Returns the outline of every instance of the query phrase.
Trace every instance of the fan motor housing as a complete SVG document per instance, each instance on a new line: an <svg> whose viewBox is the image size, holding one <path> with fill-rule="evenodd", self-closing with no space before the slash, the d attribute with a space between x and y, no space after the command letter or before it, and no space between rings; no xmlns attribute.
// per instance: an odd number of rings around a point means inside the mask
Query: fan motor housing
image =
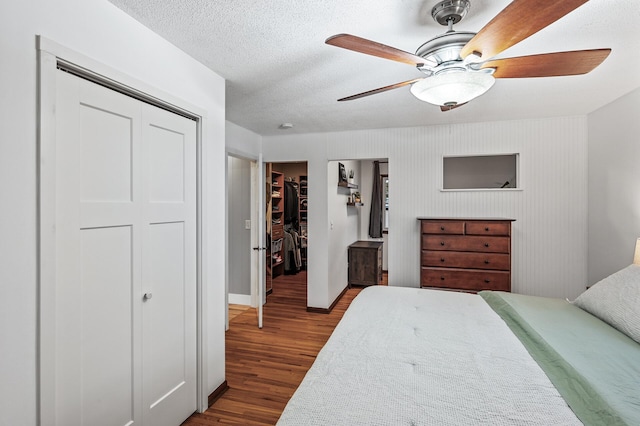
<svg viewBox="0 0 640 426"><path fill-rule="evenodd" d="M448 62L455 61L462 61L460 54L461 49L475 36L475 33L469 32L457 32L451 31L438 36L426 42L417 49L416 55L425 58L427 63L434 63L438 65Z"/></svg>
<svg viewBox="0 0 640 426"><path fill-rule="evenodd" d="M468 12L470 5L470 0L446 0L440 2L433 7L431 13L433 19L440 24L446 26L460 22Z"/></svg>

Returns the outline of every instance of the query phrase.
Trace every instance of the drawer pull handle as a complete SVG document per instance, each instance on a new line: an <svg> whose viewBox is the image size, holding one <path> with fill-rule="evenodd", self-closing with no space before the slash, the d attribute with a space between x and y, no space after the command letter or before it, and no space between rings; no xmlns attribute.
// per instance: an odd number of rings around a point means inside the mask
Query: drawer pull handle
<svg viewBox="0 0 640 426"><path fill-rule="evenodd" d="M445 262L445 258L440 258L441 263L442 262Z"/></svg>
<svg viewBox="0 0 640 426"><path fill-rule="evenodd" d="M446 279L444 278L446 277L442 276L439 278L443 281Z"/></svg>
<svg viewBox="0 0 640 426"><path fill-rule="evenodd" d="M484 262L485 264L489 264L491 262L489 260L485 260Z"/></svg>
<svg viewBox="0 0 640 426"><path fill-rule="evenodd" d="M485 231L489 232L487 231L489 231L489 227L485 227Z"/></svg>
<svg viewBox="0 0 640 426"><path fill-rule="evenodd" d="M490 283L490 280L489 279L485 279L484 282L486 283Z"/></svg>
<svg viewBox="0 0 640 426"><path fill-rule="evenodd" d="M485 248L486 247L489 247L489 243L484 243Z"/></svg>
<svg viewBox="0 0 640 426"><path fill-rule="evenodd" d="M444 246L445 244L444 240L443 242L442 240L440 243L441 246Z"/></svg>
<svg viewBox="0 0 640 426"><path fill-rule="evenodd" d="M444 231L445 229L444 225L443 227L442 225L440 228L441 231Z"/></svg>

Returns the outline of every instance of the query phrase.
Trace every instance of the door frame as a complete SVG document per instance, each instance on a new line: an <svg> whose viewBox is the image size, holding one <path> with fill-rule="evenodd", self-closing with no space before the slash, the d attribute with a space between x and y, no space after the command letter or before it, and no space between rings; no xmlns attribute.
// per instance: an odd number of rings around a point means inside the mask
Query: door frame
<svg viewBox="0 0 640 426"><path fill-rule="evenodd" d="M260 166L262 163L261 158L261 154L256 156L233 148L226 148L225 179L228 179L228 158L232 157L250 162L250 204L251 238L250 245L247 249L252 251L251 260L250 289L251 307L258 309L258 322L259 328L262 328L261 308L263 303L259 303L261 293L264 293L264 289L261 291L260 282L264 287L264 271L259 267L260 261L263 251L264 242L260 235L261 223L259 212L263 202L264 195L260 192L260 188L264 186L264 178L261 179ZM225 276L225 329L229 330L229 269L228 267ZM229 236L228 215L226 215L225 222L225 246L228 247L229 241ZM225 197L228 213L228 182L225 183ZM225 265L228 265L229 260L228 255L228 250L225 250ZM260 273L262 273L262 281L260 281Z"/></svg>
<svg viewBox="0 0 640 426"><path fill-rule="evenodd" d="M195 120L197 124L196 147L197 164L196 181L197 212L196 223L196 386L196 406L199 413L208 409L207 370L207 322L205 304L207 297L206 279L203 259L207 251L207 243L204 237L206 210L206 171L203 150L205 111L200 108L98 62L42 36L37 36L38 76L37 130L38 208L37 328L37 425L50 425L55 418L55 358L53 350L55 346L55 325L56 305L55 301L56 275L56 233L55 229L56 213L56 74L60 65L89 80L172 112Z"/></svg>

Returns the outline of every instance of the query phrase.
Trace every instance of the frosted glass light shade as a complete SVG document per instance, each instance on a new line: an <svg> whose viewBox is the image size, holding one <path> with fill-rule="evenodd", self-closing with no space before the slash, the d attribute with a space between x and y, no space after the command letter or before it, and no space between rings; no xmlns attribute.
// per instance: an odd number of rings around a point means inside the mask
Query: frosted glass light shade
<svg viewBox="0 0 640 426"><path fill-rule="evenodd" d="M483 94L493 86L495 79L490 73L480 72L471 72L460 71L438 74L431 77L425 78L413 84L410 90L412 94L421 100L438 106L461 104L465 103Z"/></svg>
<svg viewBox="0 0 640 426"><path fill-rule="evenodd" d="M640 265L640 238L638 238L636 242L635 250L634 255L633 264L638 265Z"/></svg>

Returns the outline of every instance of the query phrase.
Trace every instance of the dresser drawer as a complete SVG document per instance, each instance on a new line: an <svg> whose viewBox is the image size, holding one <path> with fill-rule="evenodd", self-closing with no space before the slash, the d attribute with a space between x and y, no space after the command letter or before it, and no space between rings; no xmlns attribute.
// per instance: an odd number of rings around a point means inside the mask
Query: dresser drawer
<svg viewBox="0 0 640 426"><path fill-rule="evenodd" d="M421 267L421 287L426 287L447 288L474 291L488 290L505 291L510 291L510 273L501 271L466 270L462 270L442 268L433 268Z"/></svg>
<svg viewBox="0 0 640 426"><path fill-rule="evenodd" d="M428 251L424 250L421 255L421 266L435 267L456 268L484 269L493 270L510 270L510 255L501 253L487 253L467 252L445 251Z"/></svg>
<svg viewBox="0 0 640 426"><path fill-rule="evenodd" d="M426 234L458 234L460 235L464 233L464 222L460 221L421 221L421 233Z"/></svg>
<svg viewBox="0 0 640 426"><path fill-rule="evenodd" d="M480 236L434 235L430 235L422 234L422 250L429 250L464 251L495 253L510 253L510 237Z"/></svg>
<svg viewBox="0 0 640 426"><path fill-rule="evenodd" d="M466 234L471 235L498 235L509 236L511 226L510 222L467 222L465 226Z"/></svg>

